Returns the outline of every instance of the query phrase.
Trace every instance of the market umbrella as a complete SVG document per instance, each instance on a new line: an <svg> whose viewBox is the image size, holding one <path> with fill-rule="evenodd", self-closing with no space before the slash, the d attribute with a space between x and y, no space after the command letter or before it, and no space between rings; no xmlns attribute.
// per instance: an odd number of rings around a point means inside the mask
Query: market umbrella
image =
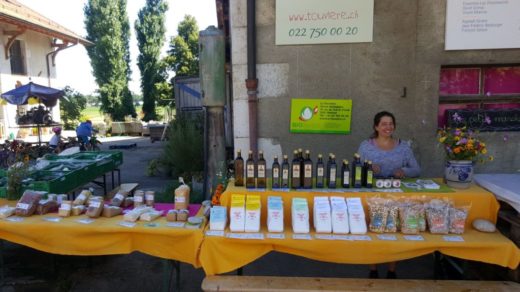
<svg viewBox="0 0 520 292"><path fill-rule="evenodd" d="M36 84L30 81L28 84L21 86L17 88L1 94L1 97L9 103L17 105L23 105L28 104L30 98L34 97L41 101L44 105L48 107L52 107L56 105L58 99L64 96L64 91L57 89Z"/></svg>

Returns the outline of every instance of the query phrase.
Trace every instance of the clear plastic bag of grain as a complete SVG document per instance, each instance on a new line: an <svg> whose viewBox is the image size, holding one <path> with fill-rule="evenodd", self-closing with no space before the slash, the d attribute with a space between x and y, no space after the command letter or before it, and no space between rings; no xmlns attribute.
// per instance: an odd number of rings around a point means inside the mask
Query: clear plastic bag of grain
<svg viewBox="0 0 520 292"><path fill-rule="evenodd" d="M450 204L448 200L432 199L427 205L426 209L426 213L427 221L429 227L430 233L435 234L449 234L449 214Z"/></svg>
<svg viewBox="0 0 520 292"><path fill-rule="evenodd" d="M125 200L128 195L128 192L120 190L120 191L117 192L111 200L110 204L111 206L120 207Z"/></svg>
<svg viewBox="0 0 520 292"><path fill-rule="evenodd" d="M47 200L40 200L37 207L36 212L36 214L41 215L48 214L46 213L56 212L58 209L58 205L57 201L53 200L45 199Z"/></svg>
<svg viewBox="0 0 520 292"><path fill-rule="evenodd" d="M471 204L466 204L468 205L460 206L451 206L449 209L449 233L458 234L463 234L465 230L466 221L468 217L471 206Z"/></svg>
<svg viewBox="0 0 520 292"><path fill-rule="evenodd" d="M92 195L92 192L89 190L82 190L80 194L74 199L73 204L74 205L85 205L89 199Z"/></svg>
<svg viewBox="0 0 520 292"><path fill-rule="evenodd" d="M104 205L102 200L90 200L90 202L87 208L86 215L92 218L99 218L103 210Z"/></svg>
<svg viewBox="0 0 520 292"><path fill-rule="evenodd" d="M390 233L394 233L398 231L399 219L399 206L397 201L390 199L387 202L387 206L388 212L385 229L385 232Z"/></svg>
<svg viewBox="0 0 520 292"><path fill-rule="evenodd" d="M372 197L367 199L367 203L369 211L369 220L370 218L369 231L377 233L384 233L386 228L388 213L388 204L387 206L388 199L377 197Z"/></svg>
<svg viewBox="0 0 520 292"><path fill-rule="evenodd" d="M144 191L140 190L136 190L134 194L134 207L136 208L142 206L146 205L145 204Z"/></svg>
<svg viewBox="0 0 520 292"><path fill-rule="evenodd" d="M63 200L60 205L60 206L58 210L58 215L61 217L68 217L71 215L72 205L72 201L67 200ZM82 204L81 206L83 206Z"/></svg>
<svg viewBox="0 0 520 292"><path fill-rule="evenodd" d="M175 199L174 197L175 204L174 208L177 210L187 209L190 201L190 190L189 186L185 184L183 178L179 177L180 186L179 187L175 189L174 193L175 195Z"/></svg>
<svg viewBox="0 0 520 292"><path fill-rule="evenodd" d="M420 230L419 225L421 204L417 202L413 201L406 201L401 203L399 207L399 215L400 221L401 233L413 235L414 234L419 234Z"/></svg>
<svg viewBox="0 0 520 292"><path fill-rule="evenodd" d="M15 215L24 217L31 216L35 212L39 202L46 192L36 191L30 190L26 190L21 197L17 203L15 211Z"/></svg>
<svg viewBox="0 0 520 292"><path fill-rule="evenodd" d="M155 201L155 191L146 191L144 197L145 195L145 205L150 207L154 207Z"/></svg>
<svg viewBox="0 0 520 292"><path fill-rule="evenodd" d="M15 210L15 207L11 207L7 205L0 207L0 219L4 219L14 214Z"/></svg>

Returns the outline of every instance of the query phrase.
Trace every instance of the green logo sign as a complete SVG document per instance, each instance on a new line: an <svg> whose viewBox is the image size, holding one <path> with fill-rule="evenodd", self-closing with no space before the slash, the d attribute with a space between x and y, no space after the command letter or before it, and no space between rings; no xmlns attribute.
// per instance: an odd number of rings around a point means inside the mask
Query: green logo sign
<svg viewBox="0 0 520 292"><path fill-rule="evenodd" d="M291 104L291 109L290 132L295 133L309 133L332 134L350 134L352 100L342 99L292 99Z"/></svg>

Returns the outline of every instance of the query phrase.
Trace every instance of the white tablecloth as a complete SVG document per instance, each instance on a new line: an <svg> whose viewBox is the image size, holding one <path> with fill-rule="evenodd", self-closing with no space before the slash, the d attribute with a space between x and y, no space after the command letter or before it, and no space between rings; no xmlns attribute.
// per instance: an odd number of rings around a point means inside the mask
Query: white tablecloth
<svg viewBox="0 0 520 292"><path fill-rule="evenodd" d="M519 212L520 212L520 173L513 174L476 174L474 177L475 182L482 187L488 190L494 194L498 200L506 202Z"/></svg>

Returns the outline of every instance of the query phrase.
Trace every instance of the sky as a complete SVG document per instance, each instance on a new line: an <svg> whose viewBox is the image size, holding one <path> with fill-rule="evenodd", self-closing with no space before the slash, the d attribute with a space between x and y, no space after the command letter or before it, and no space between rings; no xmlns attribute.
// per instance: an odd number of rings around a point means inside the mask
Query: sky
<svg viewBox="0 0 520 292"><path fill-rule="evenodd" d="M82 45L77 45L57 53L56 61L57 81L51 86L61 88L67 85L84 94L91 94L98 88L93 76L89 58L85 49ZM169 8L166 14L166 38L162 56L166 55L170 38L177 35L177 26L186 14L194 16L198 23L200 31L211 25L217 26L215 0L167 0ZM18 1L54 21L82 36L86 37L86 31L84 25L84 19L83 8L87 0L18 0ZM135 36L134 24L139 11L145 4L146 0L127 0L127 10L131 28L130 48L132 76L129 86L130 90L135 93L140 93L140 73L136 61L139 53Z"/></svg>

